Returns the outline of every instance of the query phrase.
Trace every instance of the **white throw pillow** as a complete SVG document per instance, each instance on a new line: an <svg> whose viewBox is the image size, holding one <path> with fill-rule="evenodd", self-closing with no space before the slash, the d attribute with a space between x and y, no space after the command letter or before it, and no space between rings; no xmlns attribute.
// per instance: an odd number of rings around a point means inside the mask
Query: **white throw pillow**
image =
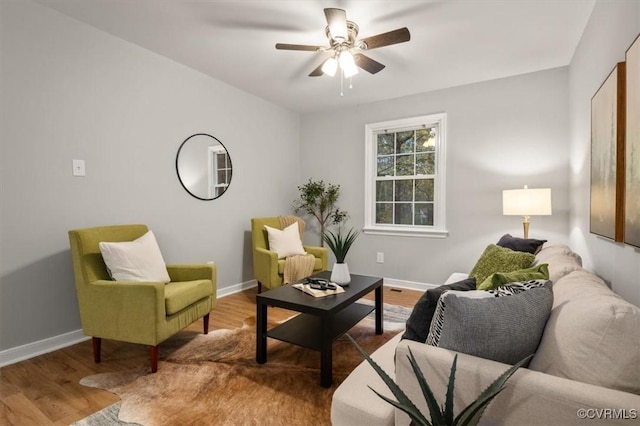
<svg viewBox="0 0 640 426"><path fill-rule="evenodd" d="M154 235L151 230L146 233L146 234L135 240L130 242L100 242L99 247L112 279L119 281L154 282L161 282L166 283L170 282L170 278L167 272L166 266Z"/></svg>
<svg viewBox="0 0 640 426"><path fill-rule="evenodd" d="M295 255L305 255L306 253L302 245L300 237L298 223L296 222L282 230L264 225L268 235L269 250L274 251L278 254L278 258L281 259Z"/></svg>

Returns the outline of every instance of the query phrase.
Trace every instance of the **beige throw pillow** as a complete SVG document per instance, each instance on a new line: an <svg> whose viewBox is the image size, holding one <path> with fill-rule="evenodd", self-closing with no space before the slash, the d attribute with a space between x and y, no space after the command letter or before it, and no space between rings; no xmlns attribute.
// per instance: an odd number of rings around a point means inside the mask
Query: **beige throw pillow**
<svg viewBox="0 0 640 426"><path fill-rule="evenodd" d="M135 240L130 242L100 242L99 247L106 265L112 278L117 281L154 282L160 282L167 283L171 281L167 271L166 266L153 232L149 230L146 234Z"/></svg>
<svg viewBox="0 0 640 426"><path fill-rule="evenodd" d="M302 245L299 232L298 223L296 222L281 230L264 225L268 235L269 250L274 251L278 254L278 258L281 259L295 255L305 255L306 253Z"/></svg>

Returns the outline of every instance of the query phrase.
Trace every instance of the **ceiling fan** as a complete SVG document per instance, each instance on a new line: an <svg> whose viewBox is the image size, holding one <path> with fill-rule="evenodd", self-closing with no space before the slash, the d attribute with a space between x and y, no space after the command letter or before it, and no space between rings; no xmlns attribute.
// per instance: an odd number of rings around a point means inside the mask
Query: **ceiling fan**
<svg viewBox="0 0 640 426"><path fill-rule="evenodd" d="M334 8L325 8L324 11L327 22L325 33L329 41L329 46L305 45L277 43L275 48L281 50L316 51L329 52L331 56L309 74L310 78L325 74L333 76L340 66L344 77L348 78L358 73L358 67L374 74L382 70L386 66L359 52L410 41L410 33L406 27L362 39L357 39L359 28L357 24L347 20L345 10Z"/></svg>

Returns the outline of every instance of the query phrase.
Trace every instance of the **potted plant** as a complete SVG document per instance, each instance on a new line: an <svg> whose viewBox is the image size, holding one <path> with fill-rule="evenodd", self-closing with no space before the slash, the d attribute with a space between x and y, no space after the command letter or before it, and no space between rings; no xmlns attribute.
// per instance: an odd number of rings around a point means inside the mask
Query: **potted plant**
<svg viewBox="0 0 640 426"><path fill-rule="evenodd" d="M350 276L347 263L345 261L346 255L360 233L352 227L344 234L343 229L339 224L337 231L333 232L329 230L325 231L322 235L323 239L331 250L336 258L336 262L333 267L331 277L331 281L342 285L347 285L350 281Z"/></svg>
<svg viewBox="0 0 640 426"><path fill-rule="evenodd" d="M324 238L325 228L328 223L339 224L347 218L347 212L339 209L336 204L340 193L340 185L330 184L325 184L324 180L314 181L310 179L307 183L298 187L299 193L299 199L294 201L293 206L296 213L302 211L316 218L320 226L321 246L324 246Z"/></svg>

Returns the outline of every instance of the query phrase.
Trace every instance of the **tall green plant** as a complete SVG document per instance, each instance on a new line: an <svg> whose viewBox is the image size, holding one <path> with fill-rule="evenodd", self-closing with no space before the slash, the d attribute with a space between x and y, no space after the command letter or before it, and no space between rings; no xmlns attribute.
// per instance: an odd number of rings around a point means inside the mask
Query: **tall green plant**
<svg viewBox="0 0 640 426"><path fill-rule="evenodd" d="M488 405L504 388L507 381L515 372L519 368L530 360L533 354L522 360L508 369L481 393L471 404L466 407L454 418L454 408L453 404L454 384L457 361L457 353L454 358L450 373L444 406L440 406L426 380L410 348L408 357L410 364L419 384L428 407L431 421L429 421L410 399L377 363L347 334L347 336L386 384L393 394L397 401L383 395L369 386L371 390L388 403L408 414L414 424L422 426L476 426Z"/></svg>
<svg viewBox="0 0 640 426"><path fill-rule="evenodd" d="M309 180L307 183L298 187L299 193L299 198L294 201L294 211L297 213L302 211L314 217L318 220L320 226L321 244L324 247L324 241L325 227L329 224L340 224L347 216L347 212L339 209L336 205L340 194L340 185L326 184L323 180L315 181Z"/></svg>
<svg viewBox="0 0 640 426"><path fill-rule="evenodd" d="M347 253L360 233L353 228L349 229L345 235L340 225L335 233L329 230L325 231L323 235L323 239L335 255L337 263L344 263Z"/></svg>

